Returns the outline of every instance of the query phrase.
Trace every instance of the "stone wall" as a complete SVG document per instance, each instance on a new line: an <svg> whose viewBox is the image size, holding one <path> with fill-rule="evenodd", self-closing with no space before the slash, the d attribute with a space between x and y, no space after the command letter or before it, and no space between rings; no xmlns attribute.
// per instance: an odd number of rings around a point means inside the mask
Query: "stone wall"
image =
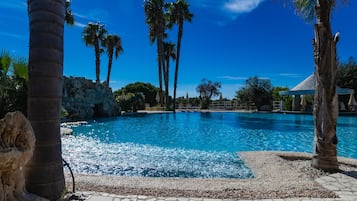
<svg viewBox="0 0 357 201"><path fill-rule="evenodd" d="M104 84L97 84L87 79L80 77L64 77L63 95L62 104L63 108L68 112L68 116L66 118L69 120L84 120L101 117L109 117L116 116L120 114L120 110L118 105L110 88Z"/></svg>

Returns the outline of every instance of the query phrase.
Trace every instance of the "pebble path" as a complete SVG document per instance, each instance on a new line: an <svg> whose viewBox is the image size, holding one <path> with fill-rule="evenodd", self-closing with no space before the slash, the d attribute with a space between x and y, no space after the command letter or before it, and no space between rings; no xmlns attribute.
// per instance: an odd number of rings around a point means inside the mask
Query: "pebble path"
<svg viewBox="0 0 357 201"><path fill-rule="evenodd" d="M357 201L357 172L345 172L343 173L337 173L326 176L321 177L316 179L316 181L325 188L334 192L340 197L338 198L297 198L275 199L265 199L253 200L256 201ZM95 192L80 192L86 197L85 201L240 201L237 199L219 199L197 198L171 197L158 197L152 196L130 195L118 195L105 193ZM239 200L241 201L247 201L249 200Z"/></svg>

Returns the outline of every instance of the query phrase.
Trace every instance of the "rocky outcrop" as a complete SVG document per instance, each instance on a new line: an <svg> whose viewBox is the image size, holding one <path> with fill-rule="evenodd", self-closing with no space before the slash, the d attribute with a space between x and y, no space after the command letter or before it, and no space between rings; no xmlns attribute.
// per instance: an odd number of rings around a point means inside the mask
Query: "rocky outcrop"
<svg viewBox="0 0 357 201"><path fill-rule="evenodd" d="M25 189L25 180L23 168L32 157L35 144L35 137L34 132L29 121L25 118L23 114L19 112L13 112L11 113L7 113L4 118L0 120L0 201L27 201L31 200L34 201L47 200L37 196L27 193Z"/></svg>
<svg viewBox="0 0 357 201"><path fill-rule="evenodd" d="M78 77L64 77L63 97L62 102L62 106L68 113L67 120L83 120L95 118L100 117L110 117L119 115L120 113L119 107L110 88L104 84L98 84L84 78Z"/></svg>

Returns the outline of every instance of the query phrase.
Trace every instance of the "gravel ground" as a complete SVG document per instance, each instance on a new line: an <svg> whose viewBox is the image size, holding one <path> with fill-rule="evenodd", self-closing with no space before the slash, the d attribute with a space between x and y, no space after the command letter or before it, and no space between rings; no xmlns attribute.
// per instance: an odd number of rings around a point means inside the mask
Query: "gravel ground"
<svg viewBox="0 0 357 201"><path fill-rule="evenodd" d="M201 179L171 178L122 177L118 176L91 175L75 174L76 184L76 191L93 191L124 195L141 195L169 197L194 197L217 198L255 199L301 197L328 198L333 198L337 197L334 193L322 187L313 179L329 174L315 169L310 166L311 155L303 153L281 152L240 152L239 154L253 171L255 175L255 179ZM343 158L339 158L341 171L357 171L357 161L352 159ZM73 187L67 174L68 190Z"/></svg>

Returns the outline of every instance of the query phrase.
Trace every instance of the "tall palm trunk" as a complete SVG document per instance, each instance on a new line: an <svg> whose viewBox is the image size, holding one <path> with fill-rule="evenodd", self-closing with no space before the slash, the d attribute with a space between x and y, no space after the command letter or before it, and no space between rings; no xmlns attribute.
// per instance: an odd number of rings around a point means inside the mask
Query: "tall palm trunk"
<svg viewBox="0 0 357 201"><path fill-rule="evenodd" d="M163 54L163 48L161 47L162 41L161 43L158 36L157 42L158 56L158 65L159 87L160 106L162 107L163 105L163 86L162 82L163 72Z"/></svg>
<svg viewBox="0 0 357 201"><path fill-rule="evenodd" d="M176 94L178 78L179 63L180 59L180 54L181 42L183 30L183 20L184 19L180 18L178 30L177 48L176 63L175 69L174 84L174 89L173 106L173 110L175 113L176 109Z"/></svg>
<svg viewBox="0 0 357 201"><path fill-rule="evenodd" d="M163 98L162 81L164 65L164 46L163 42L164 34L164 18L162 8L163 10L163 2L160 2L158 16L158 34L157 38L158 54L159 81L159 85L160 89L159 93L160 97L160 102L161 108L163 105Z"/></svg>
<svg viewBox="0 0 357 201"><path fill-rule="evenodd" d="M108 87L109 85L110 77L112 65L113 56L113 52L110 52L108 60L108 67L107 80L106 83Z"/></svg>
<svg viewBox="0 0 357 201"><path fill-rule="evenodd" d="M99 42L97 38L94 45L95 53L95 54L96 59L95 57L96 61L95 59L96 65L96 83L100 83L100 51Z"/></svg>
<svg viewBox="0 0 357 201"><path fill-rule="evenodd" d="M33 157L25 168L26 184L26 188L30 192L52 200L58 200L63 192L65 185L61 152L60 123L60 112L62 95L63 75L63 41L65 17L65 0L29 0L28 3L29 25L30 23L29 66L28 95L28 117L34 130L36 138L36 142Z"/></svg>
<svg viewBox="0 0 357 201"><path fill-rule="evenodd" d="M171 109L168 107L170 107L169 100L169 69L170 55L167 55L165 64L164 69L164 74L165 88L166 102L165 100L166 110L167 110Z"/></svg>
<svg viewBox="0 0 357 201"><path fill-rule="evenodd" d="M330 14L332 6L330 1L317 1L316 11L317 23L315 26L315 38L313 41L315 63L316 89L314 104L314 123L315 127L314 131L315 135L314 144L314 152L312 162L313 167L329 171L334 171L338 170L337 152L336 145L337 147L336 125L338 114L338 98L336 92L336 73L337 69L336 48L336 44L338 40L338 36L333 38L330 25Z"/></svg>

